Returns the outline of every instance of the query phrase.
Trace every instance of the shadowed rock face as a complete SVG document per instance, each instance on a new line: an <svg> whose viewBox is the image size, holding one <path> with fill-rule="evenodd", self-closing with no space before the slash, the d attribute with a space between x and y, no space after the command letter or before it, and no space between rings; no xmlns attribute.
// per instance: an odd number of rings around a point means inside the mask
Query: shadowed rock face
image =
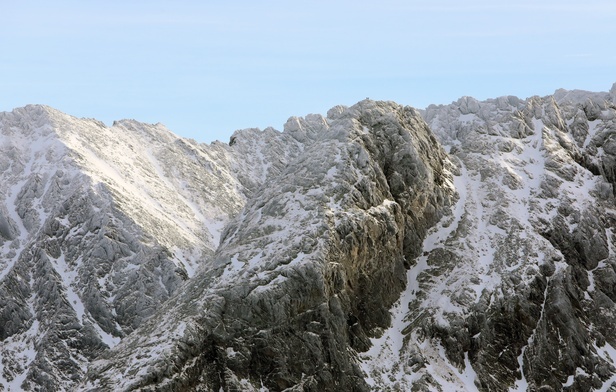
<svg viewBox="0 0 616 392"><path fill-rule="evenodd" d="M409 376L400 377L400 385L428 388L468 385L479 390L566 390L585 391L609 387L614 381L614 326L613 278L616 265L613 226L614 222L611 135L616 134L614 99L609 94L559 91L552 97L534 97L524 101L505 97L471 104L465 99L448 106L429 107L423 114L434 131L459 164L463 175L457 178L456 188L462 195L456 231L442 237L426 256L426 267L418 273L419 293L410 305L409 319L425 310L428 314L406 330L407 345L396 360ZM387 370L374 365L371 369L378 386L386 385ZM439 311L437 298L450 297L451 303ZM405 358L414 358L410 366L404 364Z"/></svg>
<svg viewBox="0 0 616 392"><path fill-rule="evenodd" d="M206 145L176 137L161 126L123 120L110 127L93 120L76 119L46 107L32 106L0 114L0 210L0 383L5 389L44 390L276 391L461 390L607 390L616 380L615 341L616 257L614 253L616 132L615 86L609 94L559 90L551 97L503 97L482 102L466 97L448 106L432 106L421 112L389 102L363 101L351 107L334 107L326 116L290 117L284 131L248 129L236 132L228 145L218 142Z"/></svg>
<svg viewBox="0 0 616 392"><path fill-rule="evenodd" d="M199 386L205 390L256 390L262 385L271 390L368 390L362 370L358 366L354 352L366 350L370 345L370 337L390 323L388 310L405 286L405 265L419 254L424 233L445 213L453 195L449 162L417 112L394 104L364 101L350 108L335 108L326 119L291 119L286 132L299 133L318 124L314 137L304 144L302 151L280 174L270 177L255 193L239 216L226 228L220 247L214 256L216 269L201 272L170 301L159 319L154 319L92 365L85 389L97 387L107 389L153 388L161 390L179 390ZM120 371L136 376L123 379L114 376ZM154 333L162 324L168 333Z"/></svg>

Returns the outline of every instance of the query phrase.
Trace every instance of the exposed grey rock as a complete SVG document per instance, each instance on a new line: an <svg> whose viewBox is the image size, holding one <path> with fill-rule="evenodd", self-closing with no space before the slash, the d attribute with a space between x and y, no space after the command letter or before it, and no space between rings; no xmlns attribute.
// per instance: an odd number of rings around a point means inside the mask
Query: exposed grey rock
<svg viewBox="0 0 616 392"><path fill-rule="evenodd" d="M13 227L10 224L4 212L0 211L0 241L5 242L2 240L13 240L15 235Z"/></svg>
<svg viewBox="0 0 616 392"><path fill-rule="evenodd" d="M102 351L116 344L151 316L201 264L207 264L217 246L223 225L243 207L247 191L236 179L244 168L230 168L235 155L247 155L245 149L232 149L221 143L205 146L178 138L159 125L148 125L126 120L109 129L97 121L72 118L47 107L30 106L0 115L0 146L6 154L1 156L0 223L0 335L2 342L0 384L7 388L33 390L70 390L83 376L86 364Z"/></svg>
<svg viewBox="0 0 616 392"><path fill-rule="evenodd" d="M0 115L0 271L0 385L7 390L278 390L301 391L342 390L565 390L578 391L605 390L616 385L616 339L613 331L616 296L615 214L616 158L616 112L614 86L609 93L559 90L551 97L502 97L481 102L467 96L450 105L431 106L421 113L390 102L363 101L351 107L336 106L325 116L290 117L281 133L271 128L238 130L228 143L201 144L175 136L161 125L122 120L109 127L95 120L76 119L43 106L30 106Z"/></svg>
<svg viewBox="0 0 616 392"><path fill-rule="evenodd" d="M297 140L306 140L301 153L278 176L272 176L254 194L244 209L225 230L221 245L214 257L216 269L204 271L181 289L166 305L159 318L152 318L114 349L92 364L85 388L176 390L198 388L206 390L256 390L262 386L272 390L367 390L363 373L356 361L354 352L369 349L370 337L389 324L388 310L405 286L404 269L420 252L422 240L426 232L444 213L452 197L448 160L415 110L390 103L363 101L352 107L338 111L325 121L319 119L320 129L310 138L301 136ZM294 135L306 135L305 120L291 119L286 129ZM116 373L125 371L132 377L117 379ZM161 326L169 333L155 333Z"/></svg>
<svg viewBox="0 0 616 392"><path fill-rule="evenodd" d="M386 339L366 356L366 369L376 390L389 388L391 380L396 380L401 389L424 388L498 390L589 390L607 388L615 379L612 340L613 308L611 283L613 268L613 161L610 144L615 110L604 94L561 90L552 97L533 97L520 104L514 101L508 109L504 98L479 102L470 112L467 101L461 100L449 106L430 107L423 114L439 138L459 160L463 174L456 184L462 195L453 231L444 226L437 230L415 272L408 273L417 281L412 292L402 296L411 300L394 309L394 318L402 324L385 332L391 335L401 334L404 344L400 353L391 353Z"/></svg>

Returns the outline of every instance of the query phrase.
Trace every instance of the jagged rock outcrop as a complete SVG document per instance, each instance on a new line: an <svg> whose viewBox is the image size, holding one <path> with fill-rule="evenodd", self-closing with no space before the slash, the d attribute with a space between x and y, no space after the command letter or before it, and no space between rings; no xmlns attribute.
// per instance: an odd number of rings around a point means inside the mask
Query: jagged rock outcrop
<svg viewBox="0 0 616 392"><path fill-rule="evenodd" d="M326 116L291 117L282 133L271 128L238 130L227 143L201 144L175 136L163 127L124 119L109 127L95 120L73 118L45 106L30 106L0 115L0 365L0 384L4 390L125 390L194 391L243 390L297 391L348 390L589 391L616 388L616 256L614 252L616 212L616 84L609 93L559 90L551 97L502 97L481 102L467 96L450 105L432 106L421 112L389 102L363 101L351 107L335 106Z"/></svg>
<svg viewBox="0 0 616 392"><path fill-rule="evenodd" d="M615 383L614 307L611 283L616 264L613 248L614 201L610 139L616 133L614 97L609 94L558 90L554 96L522 100L506 97L480 102L466 98L447 106L430 106L422 114L461 169L455 181L460 197L453 219L446 220L425 245L425 254L409 273L409 280L416 281L394 312L398 322L365 356L365 368L375 389L386 390L392 386L405 390L457 389L494 391L509 390L576 391L605 390ZM392 336L401 341L399 352L391 352Z"/></svg>
<svg viewBox="0 0 616 392"><path fill-rule="evenodd" d="M249 168L237 162L237 156L251 156L249 146L231 148L221 142L206 147L175 136L160 125L146 125L128 119L108 127L94 120L76 119L44 106L29 106L0 116L0 179L3 185L0 192L0 338L2 345L0 364L0 385L9 390L70 390L82 379L87 364L104 350L115 345L152 315L215 251L224 225L242 208L250 191L238 180ZM272 156L259 153L265 172ZM262 132L253 132L255 140L267 135Z"/></svg>
<svg viewBox="0 0 616 392"><path fill-rule="evenodd" d="M141 389L164 390L257 390L262 386L271 390L368 390L354 353L368 349L370 337L389 324L388 310L405 286L404 267L419 254L424 234L445 212L453 196L449 161L416 111L393 104L363 101L350 108L334 108L325 119L291 119L284 133L315 135L304 139L301 153L278 175L272 175L255 193L239 216L226 228L220 247L214 256L214 269L204 270L180 290L177 296L166 303L158 318L153 318L114 349L100 357L90 368L85 389L118 390ZM316 132L311 132L310 124L320 126Z"/></svg>

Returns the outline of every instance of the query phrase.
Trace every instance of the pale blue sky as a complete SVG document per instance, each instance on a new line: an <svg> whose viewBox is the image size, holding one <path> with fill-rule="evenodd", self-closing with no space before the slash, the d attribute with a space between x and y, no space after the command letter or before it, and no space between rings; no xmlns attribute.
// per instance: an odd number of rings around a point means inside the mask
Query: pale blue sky
<svg viewBox="0 0 616 392"><path fill-rule="evenodd" d="M616 80L616 3L611 0L562 1L529 0L409 1L388 0L372 1L269 1L53 0L2 0L0 19L0 111L5 111L31 103L42 103L79 117L94 117L109 124L115 119L132 118L146 122L162 122L177 134L207 142L217 139L227 142L234 129L272 126L280 130L289 116L325 112L336 104L351 105L366 97L389 100L421 108L431 103L449 103L466 94L482 99L504 95L530 96L551 94L557 88L607 91Z"/></svg>

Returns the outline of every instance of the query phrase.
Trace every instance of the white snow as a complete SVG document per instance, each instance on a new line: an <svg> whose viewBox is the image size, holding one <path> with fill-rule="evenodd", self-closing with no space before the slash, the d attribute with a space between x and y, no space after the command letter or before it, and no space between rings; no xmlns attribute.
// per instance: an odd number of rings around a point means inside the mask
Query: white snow
<svg viewBox="0 0 616 392"><path fill-rule="evenodd" d="M502 275L536 270L539 262L553 255L549 243L538 235L536 225L539 220L550 222L562 200L570 200L583 207L596 202L590 191L596 187L597 177L575 164L561 143L576 143L559 129L551 129L549 120L531 119L534 133L520 138L503 136L510 131L505 124L489 124L482 109L481 115L469 114L435 119L432 125L446 143L447 152L471 144L475 149L458 155L461 173L448 185L458 192L459 198L449 214L430 231L423 244L423 253L407 273L407 288L391 310L392 323L360 358L368 383L375 388L394 385L409 387L424 374L430 374L444 390L476 390L474 383L477 376L465 352L463 371L451 365L440 341L417 335L413 326L427 319L440 326L448 326L452 317L464 318L469 305L457 299L462 293L475 302L486 293L496 296L504 295ZM55 130L49 125L23 131L1 128L0 145L15 145L24 168L18 173L0 172L0 180L6 185L0 192L10 219L18 231L17 240L5 242L0 249L0 281L6 277L35 233L53 213L40 197L33 198L30 210L38 213L38 222L28 231L16 209L17 197L29 179L38 176L44 184L44 195L50 190L52 174L58 169L66 170L71 178L85 172L92 188L110 190L119 207L143 229L173 251L175 261L192 277L203 265L198 262L217 250L223 228L244 202L244 185L237 180L236 173L241 172L257 182L263 182L272 166L264 151L269 147L266 138L251 139L254 149L245 161L233 159L238 152L219 151L211 152L192 142L193 156L179 162L171 145L179 139L156 126L144 126L137 131L129 130L122 124L112 128L100 127L67 117L61 130ZM229 254L219 285L233 285L239 280L251 284L258 282L255 293L277 287L288 279L281 273L312 261L311 254L303 251L320 246L301 243L293 232L293 225L301 226L303 237L318 236L320 215L307 209L321 197L320 189L311 189L305 194L291 192L280 198L282 216L265 216L259 211L241 211L243 223L269 229L258 233L260 240ZM87 311L78 293L78 262L70 266L63 255L51 260L61 278L66 297L80 322L92 324L103 341L111 347L119 344L119 339L104 332ZM37 354L34 345L39 326L36 319L28 332L5 340L0 356L6 356L10 348L25 369ZM548 159L561 160L577 170L574 178L562 181L553 198L538 198L543 180L559 176L545 168ZM339 146L327 152L332 166L320 173L331 186L336 186L344 161ZM330 194L320 206L330 219L340 219L343 202ZM430 253L441 247L461 259L446 266L431 265ZM156 344L145 351L153 357L170 352L169 331L161 331ZM503 243L514 240L529 246L508 259L500 253ZM589 131L582 148L590 147L595 137L606 126L603 120L589 121ZM607 344L595 350L612 365L616 360L616 349ZM18 374L10 384L4 379L0 360L0 382L17 389L27 373ZM527 349L534 343L536 329L528 339L517 360L522 370ZM529 384L524 371L512 390L528 390ZM585 294L588 300L596 287L593 271L588 271L589 286ZM426 360L424 367L415 368L407 362L415 354ZM579 368L563 382L563 387L573 385L576 375L586 374ZM391 209L393 201L386 200L368 213ZM611 229L606 229L610 258L614 257ZM370 158L361 152L353 157L361 167ZM293 256L283 261L274 257L295 248ZM445 268L446 272L436 276L429 276L432 268ZM511 149L500 150L494 146L503 141L510 143ZM568 265L558 261L555 274L563 273ZM616 379L616 375L605 382L601 390L607 390ZM199 165L207 166L212 175L206 178ZM226 354L232 358L237 353L229 346ZM216 178L222 180L215 184L201 184ZM545 301L538 322L543 322ZM62 217L60 224L69 226L70 222ZM569 231L576 229L576 223L570 221ZM29 302L31 312L35 314L32 297ZM608 266L604 259L596 269ZM149 370L143 365L138 376ZM104 285L107 278L101 277L98 284ZM493 219L502 209L506 214ZM606 153L598 147L598 157ZM359 132L371 131L364 126ZM247 249L259 243L258 249Z"/></svg>
<svg viewBox="0 0 616 392"><path fill-rule="evenodd" d="M61 253L60 257L51 260L52 264L54 264L58 273L61 277L63 286L66 291L66 297L69 303L75 311L77 318L82 324L87 321L92 325L98 334L102 341L110 347L113 347L119 343L121 339L103 331L94 318L87 312L81 299L75 291L77 284L78 274L75 268L69 266L66 262L65 255ZM79 260L74 264L80 265Z"/></svg>
<svg viewBox="0 0 616 392"><path fill-rule="evenodd" d="M188 252L176 246L173 249L174 259L185 268L189 277L193 277L195 273L194 263L190 260L195 260L197 256L191 255L187 255Z"/></svg>
<svg viewBox="0 0 616 392"><path fill-rule="evenodd" d="M448 361L443 355L433 355L439 351L439 342L402 332L408 326L427 317L433 323L447 326L451 317L464 318L468 308L457 300L455 295L473 290L475 302L485 293L497 296L507 295L501 286L503 274L514 274L522 279L523 284L529 284L543 260L564 256L537 232L537 222L550 222L558 213L557 208L563 200L575 201L581 208L594 202L594 196L588 192L596 187L597 177L573 161L561 143L575 145L573 139L558 129L551 129L541 118L532 118L530 126L534 131L521 138L502 136L509 132L508 124L484 124L484 120L473 114L462 115L454 109L441 117L432 113L432 127L445 144L445 149L450 152L461 149L465 152L458 156L465 162L454 186L460 195L450 227L442 222L425 240L423 254L408 272L408 288L392 309L393 323L380 338L372 340L373 345L369 351L360 355L363 369L373 387L397 385L404 385L408 388L424 371L436 378L444 390L477 389L469 380L476 378L466 356L466 368L463 381L458 378L455 388L451 383L451 372L446 370ZM565 162L576 174L572 181L559 179L561 184L554 198L545 197L542 186L546 177L558 178L559 174L546 169L547 159ZM437 276L430 276L429 252L437 248L447 249L460 256L460 260ZM426 361L425 367L414 371L403 365L416 350ZM523 370L526 348L534 342L534 330L518 358L519 367ZM529 386L522 370L522 377L511 390L525 391ZM601 122L592 122L585 146L601 126ZM566 273L567 264L561 261L555 263L555 275ZM527 122L513 110L515 127L522 126ZM519 245L512 256L512 251L502 244L515 240ZM491 219L504 210L504 222ZM497 129L496 133L485 135L485 126ZM589 292L596 289L591 270ZM501 140L506 142L504 149L496 148ZM478 126L478 134L467 133ZM471 152L463 150L469 145L473 148ZM539 323L542 322L544 309L542 308ZM570 231L576 227L570 221ZM456 231L461 224L461 233Z"/></svg>
<svg viewBox="0 0 616 392"><path fill-rule="evenodd" d="M472 391L476 389L475 380L478 380L478 377L470 362L468 355L468 352L465 352L465 368L463 373L459 376L468 391Z"/></svg>
<svg viewBox="0 0 616 392"><path fill-rule="evenodd" d="M78 319L81 323L84 320L85 308L79 296L74 290L77 280L78 274L76 270L67 265L64 254L62 254L56 259L51 259L52 263L56 266L56 270L60 276L67 294L67 299L69 303L74 309Z"/></svg>
<svg viewBox="0 0 616 392"><path fill-rule="evenodd" d="M240 262L238 259L238 253L231 258L231 259L220 278L221 281L229 281L231 276L235 275L237 272L241 271L244 266L244 263Z"/></svg>
<svg viewBox="0 0 616 392"><path fill-rule="evenodd" d="M470 113L461 115L458 117L458 121L462 123L469 123L476 119L477 118L476 114Z"/></svg>
<svg viewBox="0 0 616 392"><path fill-rule="evenodd" d="M608 343L606 342L602 347L598 347L595 342L594 347L597 353L602 358L607 362L613 364L611 365L616 365L616 349ZM603 382L603 385L597 390L600 392L606 392L613 389L610 387L616 386L616 374L613 374L610 378Z"/></svg>
<svg viewBox="0 0 616 392"><path fill-rule="evenodd" d="M588 122L588 124L589 128L588 133L583 144L583 148L586 148L595 135L597 131L598 127L598 125L602 124L602 120L598 119Z"/></svg>
<svg viewBox="0 0 616 392"><path fill-rule="evenodd" d="M4 386L7 391L22 391L21 385L27 376L29 366L35 359L37 354L35 346L36 340L39 334L39 322L35 317L30 328L23 335L14 335L5 339L1 344L0 357L0 386ZM4 361L14 361L18 363L23 371L19 372L13 367L12 371L7 368L8 373L12 375L13 379L9 381L5 378L4 367ZM34 298L30 297L27 302L29 310L32 315L36 314L34 308Z"/></svg>
<svg viewBox="0 0 616 392"><path fill-rule="evenodd" d="M17 226L19 241L25 244L29 237L29 233L17 211L17 198L24 186L28 181L36 172L33 171L33 167L37 154L40 154L41 143L37 140L33 143L29 144L24 140L19 143L30 148L27 153L31 155L22 173L15 179L3 179L4 182L9 184L8 190L5 196L6 206L8 212L8 216ZM19 255L19 253L10 259L2 258L7 261L0 271L0 281L8 274L15 264ZM9 242L4 244L2 255L9 254Z"/></svg>

